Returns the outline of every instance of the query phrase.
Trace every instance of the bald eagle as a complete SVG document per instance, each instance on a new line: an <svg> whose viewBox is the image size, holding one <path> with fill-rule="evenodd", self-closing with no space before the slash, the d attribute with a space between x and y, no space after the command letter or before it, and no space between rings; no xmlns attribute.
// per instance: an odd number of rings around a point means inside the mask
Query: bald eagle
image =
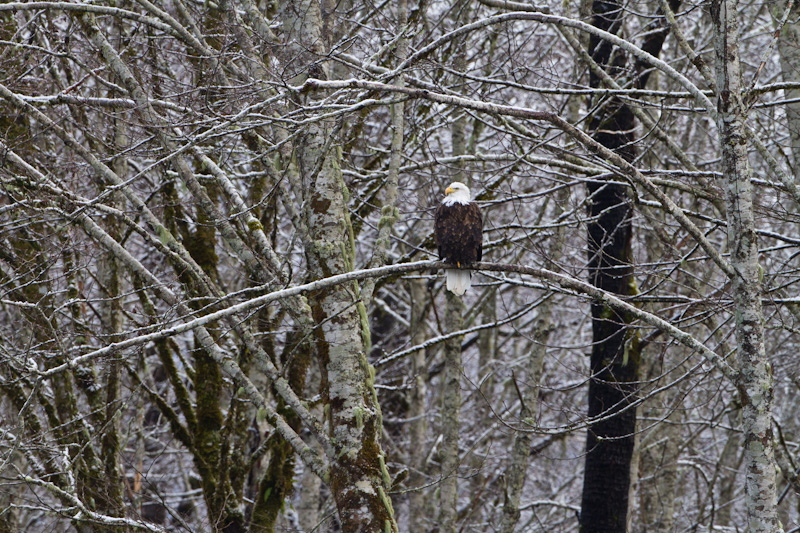
<svg viewBox="0 0 800 533"><path fill-rule="evenodd" d="M482 259L482 234L483 218L477 203L470 201L470 190L464 183L452 182L445 191L446 196L437 210L435 218L434 235L440 259L459 268L445 270L447 289L461 297L471 285L471 272L462 268Z"/></svg>

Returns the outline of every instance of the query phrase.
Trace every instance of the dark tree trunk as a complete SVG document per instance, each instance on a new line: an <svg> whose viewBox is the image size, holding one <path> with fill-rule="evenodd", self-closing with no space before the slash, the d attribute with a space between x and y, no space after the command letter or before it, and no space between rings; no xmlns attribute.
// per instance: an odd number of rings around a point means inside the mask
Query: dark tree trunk
<svg viewBox="0 0 800 533"><path fill-rule="evenodd" d="M626 528L636 417L635 409L629 409L612 417L591 425L588 430L580 522L581 532L624 532ZM632 240L631 209L625 187L601 180L588 183L587 192L592 198L589 207L591 221L588 226L589 281L599 288L616 294L629 295L636 290L633 276L631 244ZM639 352L635 334L628 329L629 318L598 302L592 302L593 343L590 363L592 375L589 385L589 417L619 412L634 399L639 370ZM634 136L634 115L629 107L615 97L606 102L591 102L592 106L603 105L589 123L593 136L597 141L631 161L635 155ZM624 66L625 56L606 42L592 36L589 50L594 60L614 77ZM621 5L615 1L594 0L592 25L613 33L618 33L621 19ZM589 84L598 88L602 82L592 73Z"/></svg>
<svg viewBox="0 0 800 533"><path fill-rule="evenodd" d="M636 425L636 411L632 408L624 410L635 399L640 365L640 351L637 333L629 327L630 318L598 302L591 305L593 324L593 341L590 366L592 375L589 386L589 417L619 413L589 426L587 435L585 469L580 521L581 532L626 532L628 505ZM592 199L589 205L591 220L588 226L588 257L590 283L603 290L622 295L634 295L637 290L633 276L631 208L626 187L600 180L588 183L587 190ZM595 140L632 162L635 157L634 115L629 106L612 96L608 101L591 101L589 107L598 109L588 124ZM612 77L635 75L634 86L644 88L649 77L648 65L638 63L626 74L625 54L604 41L592 35L589 44L590 56ZM593 26L617 34L622 23L622 4L617 0L594 0L592 6ZM642 47L654 56L658 56L668 31L662 17L657 17ZM603 82L592 72L590 76L590 86L599 88ZM672 10L679 6L679 0L669 0Z"/></svg>

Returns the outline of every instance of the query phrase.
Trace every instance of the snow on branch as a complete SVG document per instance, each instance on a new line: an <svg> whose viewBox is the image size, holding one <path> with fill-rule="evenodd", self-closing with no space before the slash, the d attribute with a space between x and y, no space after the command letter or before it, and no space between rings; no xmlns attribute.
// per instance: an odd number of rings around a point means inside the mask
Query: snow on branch
<svg viewBox="0 0 800 533"><path fill-rule="evenodd" d="M133 347L193 330L230 315L245 312L287 298L350 282L372 278L394 276L405 273L448 268L449 264L439 261L419 261L351 271L261 295L171 327L116 342L72 359L68 362L39 373L40 378L48 377L78 366L98 357L113 354ZM639 320L666 333L682 344L698 352L720 370L726 377L733 379L735 372L722 357L689 334L674 326L662 318L643 310L615 295L599 289L584 281L546 269L521 265L481 262L472 266L473 270L511 273L535 277L559 286L576 294L587 296L613 308L629 313Z"/></svg>

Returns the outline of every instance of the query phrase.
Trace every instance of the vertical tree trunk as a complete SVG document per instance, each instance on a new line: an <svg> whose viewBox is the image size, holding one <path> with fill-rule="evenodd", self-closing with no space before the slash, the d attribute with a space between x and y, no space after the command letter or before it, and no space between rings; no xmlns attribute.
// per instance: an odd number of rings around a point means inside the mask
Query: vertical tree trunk
<svg viewBox="0 0 800 533"><path fill-rule="evenodd" d="M539 312L533 332L533 343L526 370L519 417L522 424L532 425L537 409L539 392L547 341L551 330L551 318L552 296L548 296L539 308ZM524 487L533 437L533 433L528 431L518 431L514 436L509 463L506 469L505 478L506 485L502 519L500 531L504 533L513 533L520 516L520 502Z"/></svg>
<svg viewBox="0 0 800 533"><path fill-rule="evenodd" d="M487 328L479 332L477 341L478 353L478 360L476 381L477 389L474 393L474 402L469 410L471 414L469 426L473 428L482 428L489 427L492 423L492 410L494 406L495 369L494 364L498 355L497 346L497 328ZM488 480L492 475L492 470L485 467L485 460L492 442L488 441L478 446L469 446L467 466L470 486L469 491L472 495L480 495L484 490ZM482 296L483 303L480 310L482 324L491 324L497 322L497 292L495 288L489 288ZM477 521L482 520L482 507L475 506L470 512L470 518Z"/></svg>
<svg viewBox="0 0 800 533"><path fill-rule="evenodd" d="M109 361L106 372L105 397L105 422L101 445L105 471L104 483L106 487L102 510L112 516L124 516L125 512L123 489L122 469L119 463L120 457L119 419L117 415L120 408L121 368L120 361L115 358ZM113 342L117 342L123 329L123 315L120 300L122 292L120 270L117 259L107 252L102 263L103 267L99 274L108 296L108 301L104 306L104 323L108 329L109 339ZM128 145L127 126L121 119L116 126L114 143L123 150ZM127 175L127 161L123 158L117 158L113 163L114 171L121 176ZM108 221L110 235L116 240L120 240L120 229L115 218ZM113 202L117 206L123 205L124 197L116 191Z"/></svg>
<svg viewBox="0 0 800 533"><path fill-rule="evenodd" d="M424 474L427 451L427 443L426 439L428 424L426 415L427 407L427 380L426 349L420 349L413 354L411 363L414 386L409 396L409 405L408 416L411 421L409 425L409 464L411 471L409 478L409 485L414 488L423 486L428 480ZM427 293L424 280L415 279L408 282L411 298L410 332L412 345L420 345L428 338L426 327ZM425 494L421 488L408 494L409 525L408 531L425 531L426 516L424 512L425 504Z"/></svg>
<svg viewBox="0 0 800 533"><path fill-rule="evenodd" d="M330 488L335 500L343 532L397 531L393 508L387 492L391 484L381 446L382 418L374 386L375 371L366 358L370 342L368 321L357 282L323 289L312 295L312 314L317 327L314 331L316 350L322 370L323 399L330 428L333 453L330 469ZM301 193L305 197L303 219L308 230L305 251L311 277L327 277L352 270L355 257L355 248L347 203L349 195L339 164L341 152L334 142L335 134L331 122L322 120L309 124L298 138L293 158L305 188ZM286 54L287 63L293 71L286 73L297 83L308 77L326 77L326 65L320 62L328 35L324 34L320 2L312 0L290 0L280 5L285 22Z"/></svg>
<svg viewBox="0 0 800 533"><path fill-rule="evenodd" d="M525 378L522 392L519 418L521 423L531 425L536 414L540 390L540 384L549 337L553 327L552 320L553 294L547 296L538 309L538 314L533 331L533 341L525 372ZM519 508L525 482L533 436L531 431L519 431L514 436L511 453L505 476L506 482L502 521L500 531L504 533L513 533L521 513ZM565 242L565 228L560 226L556 228L550 244L547 256L549 268L558 269L557 264L561 259ZM569 195L567 188L558 192L556 212L560 214L562 205L566 205Z"/></svg>
<svg viewBox="0 0 800 533"><path fill-rule="evenodd" d="M679 445L681 441L681 431L684 426L684 415L683 410L673 405L686 391L677 387L673 390L661 392L642 408L645 420L664 419L664 421L651 429L647 435L643 436L640 448L640 465L641 479L638 490L639 498L639 521L635 530L644 533L668 533L673 531L675 500L678 476ZM647 381L656 379L662 368L657 359L653 364L647 364ZM676 347L670 349L675 351L678 357L685 356L685 350ZM670 412L665 416L664 404Z"/></svg>
<svg viewBox="0 0 800 533"><path fill-rule="evenodd" d="M447 340L445 346L445 364L442 385L442 410L441 419L443 439L440 452L441 456L441 475L439 525L442 533L455 533L457 529L457 509L459 453L460 408L461 400L460 379L462 370L461 359L461 346L464 336L458 336ZM463 329L463 303L460 297L449 291L445 291L447 300L445 323L447 334Z"/></svg>
<svg viewBox="0 0 800 533"><path fill-rule="evenodd" d="M633 408L591 425L587 433L585 466L580 519L581 532L626 532L628 514L631 464L635 445L636 414ZM628 329L629 317L598 302L591 304L593 339L590 366L592 377L589 383L589 417L605 416L622 410L634 400L640 362L637 336ZM591 181L587 186L587 192L592 198L589 203L588 248L590 283L613 294L630 295L636 292L631 261L632 228L630 207L625 187L602 181ZM633 142L634 117L629 107L613 97L605 106L603 115L591 117L590 127L596 140L631 161L635 154ZM594 0L592 25L616 34L621 27L622 3L615 1ZM594 61L613 76L624 64L625 56L608 43L591 36L589 50ZM601 84L598 76L590 75L590 85L596 88Z"/></svg>
<svg viewBox="0 0 800 533"><path fill-rule="evenodd" d="M250 527L251 531L268 532L275 531L276 523L285 504L286 499L290 497L294 488L295 455L289 442L276 433L269 437L269 462L259 483L258 494L253 510L253 515ZM287 344L284 348L281 361L289 383L293 390L302 393L312 356L310 343L306 342L301 332L296 331L287 336ZM301 425L299 418L276 393L276 402L279 412L284 413L287 422L296 432L300 433ZM311 527L316 525L315 513L311 512L314 522Z"/></svg>
<svg viewBox="0 0 800 533"><path fill-rule="evenodd" d="M780 56L782 75L785 82L800 82L800 24L790 22L783 26L778 42L778 51ZM800 181L800 100L800 90L792 89L784 91L788 102L785 107L791 145L791 152L794 165L792 170L796 181ZM788 21L797 21L800 16L800 3L794 1ZM778 5L778 12L783 13L786 8L786 0L782 0Z"/></svg>
<svg viewBox="0 0 800 533"><path fill-rule="evenodd" d="M717 88L717 116L727 214L730 261L735 272L731 280L736 322L735 332L739 370L736 384L741 401L745 457L745 500L749 532L781 531L777 514L776 491L776 471L773 453L772 412L773 389L771 368L765 353L760 271L751 182L752 174L748 163L746 124L748 108L743 100L746 90L742 83L738 46L740 18L737 14L738 0L714 0L711 4L711 12L715 28L715 48Z"/></svg>
<svg viewBox="0 0 800 533"><path fill-rule="evenodd" d="M380 442L382 423L380 410L374 388L374 370L366 361L366 346L369 341L369 332L356 283L325 289L314 295L312 308L315 320L320 326L315 330L319 356L323 367L324 394L329 413L332 437L335 453L331 463L330 482L344 532L397 531L392 506L387 494L390 483ZM325 154L324 146L330 132L322 123L311 126L299 150L306 157L324 157L321 167L313 178L308 215L308 225L311 242L307 254L311 270L323 277L339 274L352 269L353 255L352 235L345 200L347 193L334 149ZM301 172L310 177L313 166L304 165Z"/></svg>

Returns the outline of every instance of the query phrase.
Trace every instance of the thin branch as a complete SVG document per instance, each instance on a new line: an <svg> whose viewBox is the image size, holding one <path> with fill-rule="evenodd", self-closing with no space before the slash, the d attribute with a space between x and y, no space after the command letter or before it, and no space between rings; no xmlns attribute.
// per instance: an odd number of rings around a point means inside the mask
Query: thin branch
<svg viewBox="0 0 800 533"><path fill-rule="evenodd" d="M68 362L39 373L40 377L49 377L98 357L117 353L129 348L203 327L207 324L233 314L241 313L286 298L362 279L391 276L405 273L448 268L453 266L439 261L419 261L368 269L356 270L265 294L172 327L120 341L74 358ZM665 332L679 342L701 354L716 366L727 377L733 380L734 372L722 357L687 333L674 326L662 318L638 308L618 297L577 279L545 269L527 266L480 262L473 265L473 270L515 273L542 279L591 298L614 308L629 313L643 322Z"/></svg>
<svg viewBox="0 0 800 533"><path fill-rule="evenodd" d="M483 102L426 90L355 79L331 81L308 79L304 84L293 89L301 93L310 89L327 88L344 88L348 87L400 93L445 104L469 108L484 112L548 122L575 139L591 152L614 165L622 175L641 185L657 199L662 205L697 241L715 263L730 277L736 276L736 272L704 234L687 216L679 206L636 168L619 155L605 147L555 113L533 110L528 108Z"/></svg>

